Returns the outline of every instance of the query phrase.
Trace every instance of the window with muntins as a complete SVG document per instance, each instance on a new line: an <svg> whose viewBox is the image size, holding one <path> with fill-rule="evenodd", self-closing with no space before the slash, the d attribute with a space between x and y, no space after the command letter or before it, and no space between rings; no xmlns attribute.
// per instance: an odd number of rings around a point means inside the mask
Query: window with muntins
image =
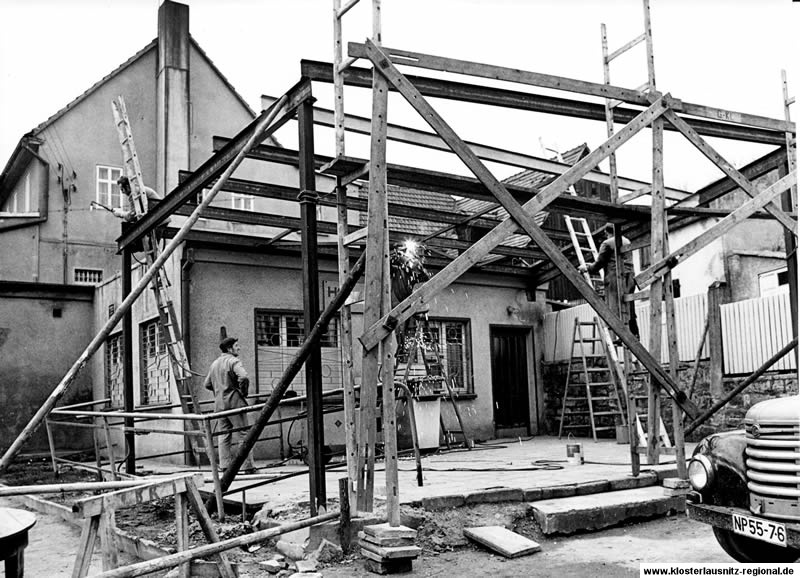
<svg viewBox="0 0 800 578"><path fill-rule="evenodd" d="M286 368L305 339L303 314L299 312L288 312L257 309L255 313L255 333L257 364L256 386L259 393L270 392L278 382ZM321 339L322 377L324 391L342 387L342 379L341 354L339 346L339 336L338 319L332 319ZM300 395L306 394L305 368L302 368L290 388Z"/></svg>
<svg viewBox="0 0 800 578"><path fill-rule="evenodd" d="M165 404L170 402L170 368L168 356L165 346L162 342L160 328L157 320L153 320L140 325L140 358L141 382L140 401L141 405Z"/></svg>
<svg viewBox="0 0 800 578"><path fill-rule="evenodd" d="M109 405L113 408L119 408L124 406L123 381L123 345L122 334L118 333L109 337L106 341L105 348L105 367L106 397L110 399Z"/></svg>
<svg viewBox="0 0 800 578"><path fill-rule="evenodd" d="M123 208L123 199L117 181L122 174L122 168L97 165L96 170L96 201L110 208Z"/></svg>
<svg viewBox="0 0 800 578"><path fill-rule="evenodd" d="M469 322L465 320L443 319L428 319L428 331L423 333L423 342L417 344L416 364L426 364L429 377L445 377L449 379L449 383L454 392L464 394L473 392L472 359ZM414 343L414 336L410 335L398 348L397 356L400 363L405 363ZM424 361L420 355L424 352Z"/></svg>
<svg viewBox="0 0 800 578"><path fill-rule="evenodd" d="M243 194L237 193L231 193L231 205L233 209L236 209L248 211L254 211L254 196L250 195Z"/></svg>

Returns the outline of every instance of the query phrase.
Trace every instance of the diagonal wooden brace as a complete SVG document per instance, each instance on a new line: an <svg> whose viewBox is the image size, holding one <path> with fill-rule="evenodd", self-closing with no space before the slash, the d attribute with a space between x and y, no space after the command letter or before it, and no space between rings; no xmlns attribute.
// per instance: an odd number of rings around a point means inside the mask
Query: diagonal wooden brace
<svg viewBox="0 0 800 578"><path fill-rule="evenodd" d="M550 201L566 187L567 172L523 207L515 199L430 105L419 92L391 63L384 53L372 43L367 41L367 54L377 70L393 85L459 157L475 175L495 196L516 222L546 254L554 264L587 301L659 383L690 417L698 415L698 409L675 384L658 362L652 357L638 340L587 283L556 245L552 242L535 222L533 216L541 208L533 203L549 191ZM643 124L633 127L625 126L629 138L665 111L665 99L660 99L646 111L651 118ZM619 148L611 144L623 138L621 130L602 146L611 149ZM598 150L585 158L593 157L590 167L596 166L598 155L608 156L612 150L602 153ZM491 235L509 223L513 227L514 223L507 220L489 233ZM589 170L584 165L580 170Z"/></svg>
<svg viewBox="0 0 800 578"><path fill-rule="evenodd" d="M751 199L693 240L651 266L635 277L636 284L642 289L686 259L696 253L746 219L755 212L771 202L787 189L792 187L798 182L795 170L769 187L765 189L756 197Z"/></svg>
<svg viewBox="0 0 800 578"><path fill-rule="evenodd" d="M755 199L759 194L758 189L734 167L715 150L684 120L671 111L667 111L664 115L665 119L669 122L680 132L701 152L716 165L747 194ZM797 223L783 211L775 201L766 205L765 210L775 217L783 226L797 236Z"/></svg>
<svg viewBox="0 0 800 578"><path fill-rule="evenodd" d="M359 339L365 349L372 349L399 324L426 306L433 296L447 287L510 235L517 231L517 223L508 218L485 235L376 323L371 325ZM559 176L524 206L528 213L535 214L543 209L570 186L582 179L584 175L664 112L665 104L663 100L658 100L600 146ZM385 58L381 57L382 52L368 41L368 53L374 62L381 61L391 68L381 72L392 75L388 80L404 94L417 94L413 98L415 103L425 102L426 107L430 108L416 88ZM458 138L448 126L445 131L453 137ZM481 165L485 174L490 173Z"/></svg>

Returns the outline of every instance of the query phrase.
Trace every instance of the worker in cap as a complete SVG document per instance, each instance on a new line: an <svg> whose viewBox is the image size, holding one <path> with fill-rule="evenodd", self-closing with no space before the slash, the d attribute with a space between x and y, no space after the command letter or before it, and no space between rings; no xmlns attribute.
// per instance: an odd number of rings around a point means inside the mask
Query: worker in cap
<svg viewBox="0 0 800 578"><path fill-rule="evenodd" d="M127 222L131 222L136 220L136 215L133 204L132 193L129 179L125 176L120 176L116 182L122 194L123 204L123 208L113 208L111 213ZM146 199L144 208L145 212L149 210L151 203L156 203L163 199L155 190L147 186L143 186L143 190Z"/></svg>
<svg viewBox="0 0 800 578"><path fill-rule="evenodd" d="M630 252L625 252L624 248L630 245L630 241L625 237L621 237L622 259L622 269L619 273L620 286L618 287L617 280L616 247L614 235L614 227L613 223L607 223L603 230L605 238L598 250L596 261L579 266L579 272L587 272L593 275L602 270L605 276L603 281L605 301L609 307L627 326L638 339L639 333L634 300L624 304L624 296L635 292L635 286L633 263Z"/></svg>
<svg viewBox="0 0 800 578"><path fill-rule="evenodd" d="M214 393L215 405L215 411L222 411L247 407L246 397L249 389L249 377L239 357L241 349L238 339L231 337L226 337L218 344L222 354L212 363L204 382L204 387ZM219 451L219 467L224 470L228 468L233 458L233 434L237 436L237 447L243 442L246 435L244 428L249 426L247 414L242 413L219 418L218 427L223 433L220 438ZM242 467L242 473L255 473L256 469L249 453Z"/></svg>

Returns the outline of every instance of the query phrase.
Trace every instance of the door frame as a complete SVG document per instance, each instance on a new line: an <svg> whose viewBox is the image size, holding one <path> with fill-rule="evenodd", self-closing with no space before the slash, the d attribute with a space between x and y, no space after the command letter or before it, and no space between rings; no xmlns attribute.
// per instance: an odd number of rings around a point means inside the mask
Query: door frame
<svg viewBox="0 0 800 578"><path fill-rule="evenodd" d="M495 330L512 330L525 336L524 346L526 354L528 403L527 424L527 435L537 435L541 429L539 421L539 395L535 370L534 353L534 327L530 325L508 324L489 324L490 365L493 361L493 338ZM490 387L491 395L492 422L495 432L498 431L494 415L494 376L492 371Z"/></svg>

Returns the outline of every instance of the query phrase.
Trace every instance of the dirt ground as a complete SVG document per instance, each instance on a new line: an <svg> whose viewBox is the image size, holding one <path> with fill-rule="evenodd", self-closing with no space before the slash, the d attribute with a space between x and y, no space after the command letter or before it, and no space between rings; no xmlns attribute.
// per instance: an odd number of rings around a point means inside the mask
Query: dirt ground
<svg viewBox="0 0 800 578"><path fill-rule="evenodd" d="M690 539L704 554L697 560L727 562L731 561L716 544L707 526L690 521L682 515L645 523L630 524L603 532L572 537L545 538L523 503L491 504L434 512L406 507L401 508L403 523L418 530L416 545L424 550L409 576L598 576L620 576L637 575L640 561L679 561L675 552L681 551L681 561L686 561L685 548L677 546ZM74 562L80 532L78 528L49 515L37 514L39 521L32 532L26 565L30 576L69 576ZM117 512L117 526L128 533L151 540L165 548L175 548L174 508L171 500L161 500ZM543 551L523 558L508 560L468 541L463 535L463 527L501 525L540 543ZM93 478L89 473L67 469L55 480L48 463L33 461L19 465L15 464L0 482L13 485L75 481ZM276 552L273 541L250 553L241 549L229 550L229 558L238 563L242 578L266 575L259 563L270 559ZM329 564L321 565L319 571L326 577L347 577L376 576L367 571L356 545L352 554ZM251 525L229 516L225 523L215 525L222 539L254 531ZM307 510L299 506L271 513L277 521L306 518ZM190 528L192 546L207 543L198 525L192 516ZM69 503L82 496L71 494L67 496L45 496L48 500ZM676 550L658 548L670 535L676 540ZM101 570L97 547L90 575ZM19 500L2 500L1 505L19 506Z"/></svg>

